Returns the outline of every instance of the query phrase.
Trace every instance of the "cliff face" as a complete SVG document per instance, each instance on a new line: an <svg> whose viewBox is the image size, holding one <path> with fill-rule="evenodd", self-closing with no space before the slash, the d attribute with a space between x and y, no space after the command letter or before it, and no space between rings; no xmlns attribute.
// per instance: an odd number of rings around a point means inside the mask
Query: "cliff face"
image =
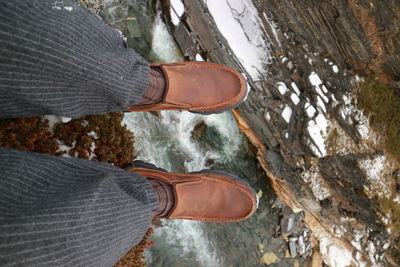
<svg viewBox="0 0 400 267"><path fill-rule="evenodd" d="M398 161L387 153L383 144L384 138L370 127L366 113L357 108L357 94L364 93L357 89L359 83L365 82L363 77L372 77L395 88L399 88L400 70L399 42L400 28L400 1L335 0L329 1L280 1L276 0L252 1L257 13L263 41L266 45L267 58L262 62L265 71L256 78L243 65L243 59L237 57L215 23L213 14L202 1L184 0L185 13L181 15L180 23L172 23L170 12L177 13L165 3L164 9L165 17L184 53L193 60L198 54L212 61L234 67L245 73L252 89L247 99L234 113L242 130L256 147L258 159L270 178L272 185L282 201L296 212L304 211L305 221L313 232L314 262L323 262L332 266L350 265L361 266L365 264L398 266L399 232L396 214L399 210L399 196ZM231 12L244 30L249 5L240 10L232 8Z"/></svg>

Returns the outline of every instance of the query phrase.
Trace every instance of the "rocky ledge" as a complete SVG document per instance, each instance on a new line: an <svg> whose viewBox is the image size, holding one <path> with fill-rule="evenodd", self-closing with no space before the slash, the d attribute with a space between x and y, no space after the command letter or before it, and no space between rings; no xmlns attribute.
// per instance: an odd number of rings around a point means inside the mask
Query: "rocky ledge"
<svg viewBox="0 0 400 267"><path fill-rule="evenodd" d="M332 266L399 266L400 262L399 191L399 164L397 159L388 153L383 143L385 138L371 127L366 113L357 108L359 85L370 79L374 79L398 89L400 76L399 32L400 3L396 1L341 0L323 1L280 1L276 0L248 1L230 7L230 12L243 31L249 33L246 37L250 43L263 48L262 72L254 73L232 47L227 36L222 33L215 20L216 16L207 1L185 0L180 3L163 1L164 17L185 55L191 60L203 58L235 68L246 75L251 91L246 102L233 111L239 126L256 148L258 160L268 175L272 185L282 201L295 212L304 212L304 220L312 231L311 243L314 251L310 261L317 266L325 264ZM254 17L252 29L259 27L257 36L250 36L248 25L250 17ZM182 3L185 10L179 10Z"/></svg>

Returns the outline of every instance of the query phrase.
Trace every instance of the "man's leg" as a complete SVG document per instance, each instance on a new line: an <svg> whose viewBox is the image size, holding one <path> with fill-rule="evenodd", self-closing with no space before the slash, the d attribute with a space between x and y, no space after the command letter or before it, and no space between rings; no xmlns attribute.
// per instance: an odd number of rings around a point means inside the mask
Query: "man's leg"
<svg viewBox="0 0 400 267"><path fill-rule="evenodd" d="M122 36L112 28L104 24L102 20L72 0L20 0L16 1L0 0L0 118L32 117L45 114L60 115L76 118L86 115L126 110L141 99L149 83L149 67L147 62L131 49L127 48Z"/></svg>
<svg viewBox="0 0 400 267"><path fill-rule="evenodd" d="M35 153L12 150L0 147L0 266L110 266L117 262L120 257L140 241L148 228L159 204L156 193L146 178L109 165L72 158L64 158Z"/></svg>

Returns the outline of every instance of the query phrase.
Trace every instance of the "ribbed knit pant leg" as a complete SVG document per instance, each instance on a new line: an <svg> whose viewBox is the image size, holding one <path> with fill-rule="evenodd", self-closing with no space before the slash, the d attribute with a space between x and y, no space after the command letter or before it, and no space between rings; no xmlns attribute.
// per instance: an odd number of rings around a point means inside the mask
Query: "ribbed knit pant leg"
<svg viewBox="0 0 400 267"><path fill-rule="evenodd" d="M147 62L131 49L127 48L122 35L110 27L104 24L102 20L72 0L0 0L0 118L30 117L44 114L65 116L74 118L92 114L98 114L125 110L140 100L149 83L149 66Z"/></svg>
<svg viewBox="0 0 400 267"><path fill-rule="evenodd" d="M132 247L140 241L148 228L158 204L156 193L145 178L110 165L73 158L63 158L42 154L12 150L0 147L0 266L111 266Z"/></svg>

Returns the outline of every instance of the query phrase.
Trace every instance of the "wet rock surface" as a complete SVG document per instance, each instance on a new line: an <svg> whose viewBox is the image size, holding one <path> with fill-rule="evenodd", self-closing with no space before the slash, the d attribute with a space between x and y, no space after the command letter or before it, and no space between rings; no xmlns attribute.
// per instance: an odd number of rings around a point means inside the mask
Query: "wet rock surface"
<svg viewBox="0 0 400 267"><path fill-rule="evenodd" d="M185 11L178 26L173 23L168 2L164 7L165 18L186 56L193 60L198 54L208 60L236 68L245 74L252 89L246 102L237 108L237 116L241 117L247 125L242 128L250 137L253 133L258 142L253 142L259 153L258 158L269 176L272 186L284 203L296 211L303 211L305 220L313 233L313 246L316 257L319 249L326 264L340 266L340 262L329 258L337 247L351 256L345 263L357 266L364 264L382 266L400 264L384 252L395 245L397 233L389 235L385 213L377 206L376 201L382 194L393 198L398 195L395 172L399 163L386 155L379 143L380 138L369 127L367 117L356 108L356 99L358 77L374 75L380 79L394 84L398 83L400 61L398 44L400 32L399 21L400 3L396 1L366 1L360 0L336 1L254 1L268 46L269 59L264 62L265 71L260 79L253 79L235 56L228 43L219 31L204 1L184 0ZM296 233L296 237L289 238L288 247L293 249L293 243L301 234ZM280 225L279 239L284 237L284 226ZM274 261L275 266L287 266L287 262ZM239 21L244 10L235 10Z"/></svg>

